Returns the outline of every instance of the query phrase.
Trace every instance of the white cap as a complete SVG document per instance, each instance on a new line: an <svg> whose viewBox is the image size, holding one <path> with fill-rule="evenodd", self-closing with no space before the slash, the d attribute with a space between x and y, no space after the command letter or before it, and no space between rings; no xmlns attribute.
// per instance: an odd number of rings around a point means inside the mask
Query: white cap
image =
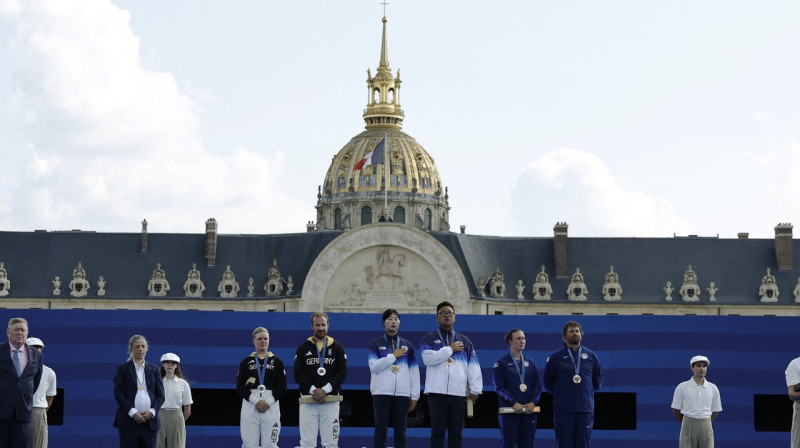
<svg viewBox="0 0 800 448"><path fill-rule="evenodd" d="M179 356L173 353L165 353L161 358L161 362L168 361L173 361L179 364L180 360Z"/></svg>
<svg viewBox="0 0 800 448"><path fill-rule="evenodd" d="M704 362L708 365L710 365L710 362L708 358L702 355L698 355L693 357L692 356L690 363L690 367L692 367L695 363L700 362Z"/></svg>
<svg viewBox="0 0 800 448"><path fill-rule="evenodd" d="M44 348L44 343L38 338L33 337L29 337L26 341L27 346L28 345L40 347Z"/></svg>

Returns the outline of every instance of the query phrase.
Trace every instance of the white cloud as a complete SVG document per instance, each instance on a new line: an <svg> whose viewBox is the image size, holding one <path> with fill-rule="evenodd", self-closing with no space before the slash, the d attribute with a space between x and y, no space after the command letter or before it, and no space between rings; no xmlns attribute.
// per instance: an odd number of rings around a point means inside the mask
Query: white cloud
<svg viewBox="0 0 800 448"><path fill-rule="evenodd" d="M682 234L689 227L685 220L677 218L674 206L665 198L651 197L641 191L626 188L617 181L601 159L591 154L573 149L562 149L546 153L527 167L518 179L512 195L514 203L516 227L521 235L551 235L553 225L559 221L566 221L570 226L570 234L576 236L591 236L659 237L670 236L674 233Z"/></svg>
<svg viewBox="0 0 800 448"><path fill-rule="evenodd" d="M18 168L28 173L14 195L15 200L0 224L4 229L27 230L34 228L80 228L100 230L136 229L141 219L147 217L153 231L179 231L202 232L205 219L214 216L229 232L302 232L307 218L315 215L306 203L298 208L283 191L290 182L282 155L270 160L249 147L218 151L229 155L214 155L199 138L200 108L195 98L213 98L215 94L193 88L189 95L181 90L172 75L144 67L141 63L139 41L130 24L130 15L106 0L8 1L0 12L17 26L15 46L24 61L16 77L15 95L10 100L29 121L28 166Z"/></svg>

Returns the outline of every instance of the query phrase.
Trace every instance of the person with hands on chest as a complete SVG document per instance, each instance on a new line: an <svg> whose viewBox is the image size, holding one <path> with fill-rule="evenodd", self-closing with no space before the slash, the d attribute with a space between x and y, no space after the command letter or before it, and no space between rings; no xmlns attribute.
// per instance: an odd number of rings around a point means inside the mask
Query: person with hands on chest
<svg viewBox="0 0 800 448"><path fill-rule="evenodd" d="M420 375L414 348L410 341L399 336L400 316L395 309L386 309L382 315L382 323L386 332L371 342L368 349L368 364L371 372L370 389L373 396L373 402L375 425L373 448L385 448L386 442L387 427L391 417L394 429L394 448L406 448L406 436L407 414L415 410L420 394Z"/></svg>
<svg viewBox="0 0 800 448"><path fill-rule="evenodd" d="M502 447L509 448L533 448L537 424L537 419L534 413L539 411L536 405L542 390L542 383L533 359L523 354L526 344L525 332L518 329L513 329L505 336L505 340L509 347L509 353L505 355L494 364L493 371L493 378L500 411L499 416L499 424L501 433Z"/></svg>
<svg viewBox="0 0 800 448"><path fill-rule="evenodd" d="M328 335L329 318L326 313L318 312L311 315L312 336L298 346L294 359L294 378L299 387L301 396L299 401L300 443L303 448L315 447L318 433L324 448L337 448L340 434L339 405L342 399L340 394L342 385L347 375L347 357L343 346Z"/></svg>
<svg viewBox="0 0 800 448"><path fill-rule="evenodd" d="M562 339L565 343L564 347L552 353L547 359L543 380L545 389L553 395L554 427L558 448L589 448L593 424L594 394L602 386L602 369L599 359L595 353L582 345L583 333L580 324L574 321L568 321L562 329Z"/></svg>
<svg viewBox="0 0 800 448"><path fill-rule="evenodd" d="M287 386L287 380L284 365L282 360L269 351L270 334L265 327L257 327L252 333L255 351L241 361L238 369L236 384L237 393L242 399L240 422L240 430L244 448L268 447L277 448L281 427L280 400L286 392Z"/></svg>
<svg viewBox="0 0 800 448"><path fill-rule="evenodd" d="M149 347L146 339L140 335L133 335L129 341L129 351L130 355L128 361L118 366L114 380L114 395L118 405L114 425L119 430L120 448L155 448L160 424L157 415L158 411L165 401L165 393L159 367L154 364L146 362L145 357Z"/></svg>
<svg viewBox="0 0 800 448"><path fill-rule="evenodd" d="M425 335L421 342L422 358L426 368L425 392L428 398L431 420L431 432L430 447L435 448L443 448L447 432L448 448L460 448L462 444L462 433L465 413L467 409L467 401L475 402L483 389L481 368L472 342L467 336L453 329L456 318L454 307L451 303L446 301L438 304L436 317L438 325L438 329Z"/></svg>

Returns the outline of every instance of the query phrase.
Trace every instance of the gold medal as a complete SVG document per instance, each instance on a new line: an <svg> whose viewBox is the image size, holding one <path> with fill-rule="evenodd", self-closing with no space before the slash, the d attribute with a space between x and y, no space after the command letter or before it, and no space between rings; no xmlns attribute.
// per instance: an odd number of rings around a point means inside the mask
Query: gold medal
<svg viewBox="0 0 800 448"><path fill-rule="evenodd" d="M145 385L141 384L138 387L138 389L142 391L145 390Z"/></svg>
<svg viewBox="0 0 800 448"><path fill-rule="evenodd" d="M451 357L450 356L447 360L447 364L448 366L452 366L455 362L453 358Z"/></svg>
<svg viewBox="0 0 800 448"><path fill-rule="evenodd" d="M525 384L520 384L519 388L521 392L526 392L527 390L527 385Z"/></svg>
<svg viewBox="0 0 800 448"><path fill-rule="evenodd" d="M397 365L395 364L391 366L391 369L392 373L396 374L400 371L400 367Z"/></svg>

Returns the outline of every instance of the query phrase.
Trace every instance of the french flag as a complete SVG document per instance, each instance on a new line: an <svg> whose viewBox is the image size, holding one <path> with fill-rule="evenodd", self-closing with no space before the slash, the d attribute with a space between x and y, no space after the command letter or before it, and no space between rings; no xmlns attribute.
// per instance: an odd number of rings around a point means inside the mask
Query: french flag
<svg viewBox="0 0 800 448"><path fill-rule="evenodd" d="M368 153L359 161L354 165L353 171L361 170L363 168L367 166L384 163L384 148L385 138L380 140L380 141L373 150Z"/></svg>

